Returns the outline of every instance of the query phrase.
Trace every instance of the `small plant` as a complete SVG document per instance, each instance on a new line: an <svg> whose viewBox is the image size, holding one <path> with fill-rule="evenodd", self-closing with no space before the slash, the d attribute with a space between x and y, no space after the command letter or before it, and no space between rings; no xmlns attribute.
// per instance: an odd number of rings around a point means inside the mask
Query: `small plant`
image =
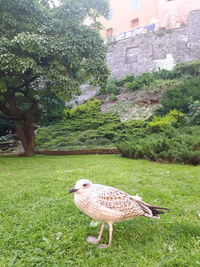
<svg viewBox="0 0 200 267"><path fill-rule="evenodd" d="M151 85L155 82L154 74L152 73L144 73L139 76L133 79L126 79L126 82L124 82L124 87L131 91L138 90L146 90Z"/></svg>
<svg viewBox="0 0 200 267"><path fill-rule="evenodd" d="M114 81L109 81L106 88L105 87L105 91L108 95L112 95L110 94L114 95L118 95L120 91L120 87L117 86Z"/></svg>
<svg viewBox="0 0 200 267"><path fill-rule="evenodd" d="M129 82L124 83L124 87L131 91L139 90L141 87L140 81L139 83L138 80L133 80L135 81Z"/></svg>
<svg viewBox="0 0 200 267"><path fill-rule="evenodd" d="M135 76L133 74L129 74L131 75L128 75L123 78L122 79L123 84L127 83L128 82L133 82L135 80Z"/></svg>
<svg viewBox="0 0 200 267"><path fill-rule="evenodd" d="M110 94L108 98L109 102L113 102L113 101L117 100L117 99L116 95L112 94Z"/></svg>

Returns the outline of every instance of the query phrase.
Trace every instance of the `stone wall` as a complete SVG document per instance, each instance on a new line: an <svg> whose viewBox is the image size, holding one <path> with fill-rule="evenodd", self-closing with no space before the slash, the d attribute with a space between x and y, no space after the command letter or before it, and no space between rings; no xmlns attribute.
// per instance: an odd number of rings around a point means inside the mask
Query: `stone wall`
<svg viewBox="0 0 200 267"><path fill-rule="evenodd" d="M200 10L196 10L189 13L187 26L171 30L166 30L140 35L126 39L111 43L108 48L107 59L108 64L114 77L122 77L129 74L133 74L138 75L144 72L150 72L160 68L172 69L175 64L179 62L185 62L194 59L200 58Z"/></svg>

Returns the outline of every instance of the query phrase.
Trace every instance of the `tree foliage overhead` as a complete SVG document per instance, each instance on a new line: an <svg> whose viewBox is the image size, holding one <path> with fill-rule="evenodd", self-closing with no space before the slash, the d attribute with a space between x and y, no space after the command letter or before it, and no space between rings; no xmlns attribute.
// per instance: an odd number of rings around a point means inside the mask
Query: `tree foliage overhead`
<svg viewBox="0 0 200 267"><path fill-rule="evenodd" d="M15 120L15 126L20 136L25 149L31 142L32 152L34 148L34 138L30 138L31 133L30 129L34 119L34 113L38 108L38 103L42 101L41 93L44 89L51 94L62 99L68 100L74 95L78 93L80 84L86 81L96 85L104 86L107 80L108 72L105 62L106 49L99 34L97 20L98 16L106 16L108 12L108 4L106 0L62 0L58 7L52 6L49 0L0 0L0 107L0 111L4 114L7 119ZM89 26L84 24L85 18L91 18L94 22Z"/></svg>

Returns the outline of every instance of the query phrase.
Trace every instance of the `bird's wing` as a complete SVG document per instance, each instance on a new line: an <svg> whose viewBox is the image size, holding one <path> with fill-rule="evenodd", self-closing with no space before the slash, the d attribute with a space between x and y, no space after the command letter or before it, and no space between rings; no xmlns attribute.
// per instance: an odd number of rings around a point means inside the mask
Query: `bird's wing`
<svg viewBox="0 0 200 267"><path fill-rule="evenodd" d="M114 188L105 186L100 189L102 190L97 190L97 200L100 205L112 210L123 212L124 216L136 216L143 215L144 211L143 210L134 198L130 196L124 192Z"/></svg>

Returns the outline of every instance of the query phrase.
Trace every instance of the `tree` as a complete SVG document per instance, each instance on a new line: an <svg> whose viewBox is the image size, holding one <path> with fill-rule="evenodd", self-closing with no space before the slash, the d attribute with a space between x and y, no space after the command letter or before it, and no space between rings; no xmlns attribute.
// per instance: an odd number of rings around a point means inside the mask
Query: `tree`
<svg viewBox="0 0 200 267"><path fill-rule="evenodd" d="M96 85L104 86L108 76L108 70L105 62L106 50L98 31L99 25L96 20L100 16L106 16L108 12L108 5L107 0L62 0L58 7L50 6L48 0L0 0L0 104L1 118L14 121L15 129L18 134L24 148L26 157L34 155L35 140L33 124L35 119L34 115L43 99L41 96L44 90L48 90L49 94L64 100L69 100L74 95L78 93L80 84L86 81ZM89 17L93 19L94 23L89 26L84 24L85 19Z"/></svg>

